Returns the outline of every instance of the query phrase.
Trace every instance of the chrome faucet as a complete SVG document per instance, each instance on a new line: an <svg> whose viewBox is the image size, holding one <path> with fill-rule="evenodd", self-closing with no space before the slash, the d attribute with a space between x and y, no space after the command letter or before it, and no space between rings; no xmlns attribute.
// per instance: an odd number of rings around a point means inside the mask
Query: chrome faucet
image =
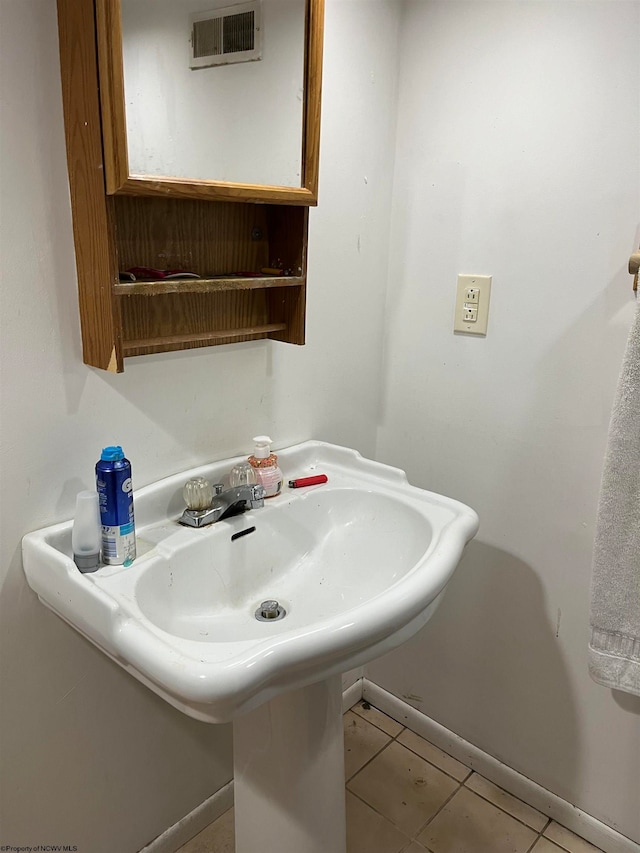
<svg viewBox="0 0 640 853"><path fill-rule="evenodd" d="M187 506L179 520L180 524L197 528L207 526L248 508L259 508L264 506L264 487L260 484L244 484L224 490L223 484L216 484L212 487L203 477L188 481L183 492Z"/></svg>

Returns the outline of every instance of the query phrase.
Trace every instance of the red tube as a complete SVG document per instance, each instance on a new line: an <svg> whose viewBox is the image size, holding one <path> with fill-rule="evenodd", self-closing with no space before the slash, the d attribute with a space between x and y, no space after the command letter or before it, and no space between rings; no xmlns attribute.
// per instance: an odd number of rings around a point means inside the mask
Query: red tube
<svg viewBox="0 0 640 853"><path fill-rule="evenodd" d="M289 488L296 488L326 483L329 480L326 474L294 479L289 481Z"/></svg>

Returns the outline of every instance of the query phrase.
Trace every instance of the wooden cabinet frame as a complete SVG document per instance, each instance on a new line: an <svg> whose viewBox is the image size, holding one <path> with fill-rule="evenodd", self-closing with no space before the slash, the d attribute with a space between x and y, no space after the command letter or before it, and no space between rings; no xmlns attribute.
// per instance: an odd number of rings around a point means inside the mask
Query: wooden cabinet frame
<svg viewBox="0 0 640 853"><path fill-rule="evenodd" d="M191 183L127 178L114 194L108 192L105 182L105 157L110 157L110 131L103 129L99 87L105 88L104 75L99 77L96 10L107 8L105 0L58 0L58 14L62 85L84 361L90 365L118 373L124 369L124 357L267 338L298 344L304 344L308 223L308 205L317 199L320 84L323 0L310 0L317 31L308 42L317 61L307 84L314 95L313 119L307 111L303 158L305 187L299 189L206 182ZM191 269L202 275L199 279L121 282L119 271L134 266ZM276 266L286 271L283 275L262 275L262 270Z"/></svg>
<svg viewBox="0 0 640 853"><path fill-rule="evenodd" d="M128 160L125 106L121 16L121 0L95 0L101 89L107 192L149 196L166 196L168 192L174 197L285 203L289 204L312 205L317 204L324 0L306 0L306 21L305 25L303 126L301 159L302 179L300 187L287 187L247 184L206 180L186 180L169 177L152 177L130 173Z"/></svg>

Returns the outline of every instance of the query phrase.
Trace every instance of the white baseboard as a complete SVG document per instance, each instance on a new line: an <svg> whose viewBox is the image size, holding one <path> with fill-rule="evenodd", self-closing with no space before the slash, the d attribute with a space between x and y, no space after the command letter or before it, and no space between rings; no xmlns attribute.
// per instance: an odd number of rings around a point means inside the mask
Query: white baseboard
<svg viewBox="0 0 640 853"><path fill-rule="evenodd" d="M183 845L229 809L233 804L233 782L232 780L184 817L166 830L149 844L138 853L174 853Z"/></svg>
<svg viewBox="0 0 640 853"><path fill-rule="evenodd" d="M343 691L343 713L345 713L362 699L363 695L363 687L364 679L360 677L356 682Z"/></svg>
<svg viewBox="0 0 640 853"><path fill-rule="evenodd" d="M608 853L639 853L640 845L527 778L452 732L402 700L365 678L362 682L362 698L366 701L510 793Z"/></svg>

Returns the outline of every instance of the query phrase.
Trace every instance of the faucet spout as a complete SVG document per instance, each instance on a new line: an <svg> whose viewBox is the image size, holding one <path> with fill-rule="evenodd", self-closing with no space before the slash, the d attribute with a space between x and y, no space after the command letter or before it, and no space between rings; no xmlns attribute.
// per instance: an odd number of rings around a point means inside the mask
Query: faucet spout
<svg viewBox="0 0 640 853"><path fill-rule="evenodd" d="M250 484L242 485L223 490L222 484L218 484L214 487L215 495L209 507L203 509L189 508L185 509L178 523L188 526L199 528L215 523L237 512L250 508L259 508L264 506L264 487L260 484Z"/></svg>

